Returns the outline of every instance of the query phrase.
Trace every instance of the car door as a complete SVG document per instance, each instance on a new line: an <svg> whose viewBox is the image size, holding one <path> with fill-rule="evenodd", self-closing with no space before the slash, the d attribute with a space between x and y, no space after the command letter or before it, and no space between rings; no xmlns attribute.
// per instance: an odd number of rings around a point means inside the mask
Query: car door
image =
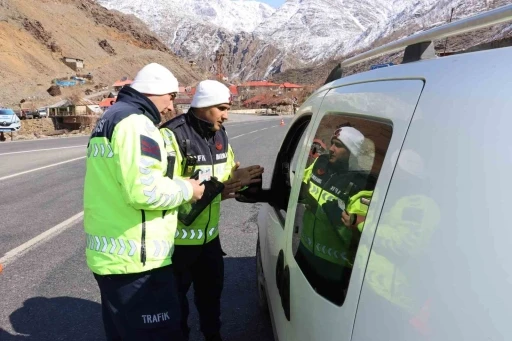
<svg viewBox="0 0 512 341"><path fill-rule="evenodd" d="M279 340L286 340L286 319L281 305L280 280L282 276L281 271L284 267L284 253L286 244L285 223L287 214L289 197L291 190L290 164L297 164L297 158L293 159L294 155L300 155L296 152L301 140L305 142L309 124L312 116L320 107L325 91L312 96L303 106L303 110L298 112L287 133L276 159L269 198L257 198L253 201L266 202L260 211L258 217L258 245L266 291L267 301L274 324L276 336Z"/></svg>
<svg viewBox="0 0 512 341"><path fill-rule="evenodd" d="M285 220L277 217L277 212L271 214L269 230L279 231L278 239L275 233L267 235L267 245L274 243L267 259L265 275L272 272L275 276L267 286L274 288L269 298L279 339L296 341L317 340L350 340L362 283L377 223L396 160L424 85L422 80L394 80L348 85L332 89L325 95L320 108L310 123L302 144L296 138L297 147L287 146L287 151L296 149L292 159L297 159L297 166L289 174L291 187ZM312 160L310 149L314 140L323 142L330 154ZM341 212L350 209L355 223L341 223ZM344 155L343 148L351 155L341 163L335 155Z"/></svg>

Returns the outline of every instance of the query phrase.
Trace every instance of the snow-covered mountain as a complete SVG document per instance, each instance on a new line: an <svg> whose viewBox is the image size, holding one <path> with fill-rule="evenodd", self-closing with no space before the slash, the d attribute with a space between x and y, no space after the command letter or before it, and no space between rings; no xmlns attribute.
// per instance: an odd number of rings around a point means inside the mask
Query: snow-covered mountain
<svg viewBox="0 0 512 341"><path fill-rule="evenodd" d="M411 0L400 6L399 1L395 2L399 9L393 15L389 17L385 25L378 28L369 28L365 32L348 43L352 50L366 49L370 47L408 36L415 33L437 26L447 23L450 17L451 10L454 9L452 21L455 21L485 11L512 3L512 0Z"/></svg>
<svg viewBox="0 0 512 341"><path fill-rule="evenodd" d="M345 44L352 39L359 36L368 29L383 27L387 24L388 18L404 6L404 0L316 0L312 1L298 0L289 0L270 17L262 22L254 31L255 35L259 37L264 37L274 44L282 46L285 51L299 56L301 60L310 63L325 60L351 48Z"/></svg>
<svg viewBox="0 0 512 341"><path fill-rule="evenodd" d="M278 10L257 1L235 0L152 0L150 7L145 0L96 0L103 6L140 17L176 54L194 61L205 69L215 70L215 52L220 49L226 54L222 72L235 79L263 78L286 69L307 66L349 54L355 50L364 49L435 26L448 20L451 9L455 7L454 20L463 17L508 3L512 0L288 0Z"/></svg>
<svg viewBox="0 0 512 341"><path fill-rule="evenodd" d="M257 1L239 0L234 1L230 0L152 0L149 2L145 0L97 0L98 3L109 9L115 9L122 12L135 15L140 18L148 24L150 28L158 30L170 25L176 27L176 22L201 23L222 28L230 32L236 33L241 32L251 32L263 21L274 13L275 9L266 4Z"/></svg>

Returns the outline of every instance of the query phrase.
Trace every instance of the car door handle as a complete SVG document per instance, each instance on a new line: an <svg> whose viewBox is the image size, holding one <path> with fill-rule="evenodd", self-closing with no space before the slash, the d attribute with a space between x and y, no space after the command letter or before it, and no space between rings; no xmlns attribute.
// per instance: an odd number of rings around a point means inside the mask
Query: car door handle
<svg viewBox="0 0 512 341"><path fill-rule="evenodd" d="M276 279L276 284L279 294L280 295L281 295L281 291L283 275L284 265L284 253L281 249L278 255L276 266L276 274L275 272Z"/></svg>
<svg viewBox="0 0 512 341"><path fill-rule="evenodd" d="M281 284L281 301L284 312L286 317L289 322L291 317L290 314L290 273L289 268L290 267L286 266L283 271L282 279Z"/></svg>

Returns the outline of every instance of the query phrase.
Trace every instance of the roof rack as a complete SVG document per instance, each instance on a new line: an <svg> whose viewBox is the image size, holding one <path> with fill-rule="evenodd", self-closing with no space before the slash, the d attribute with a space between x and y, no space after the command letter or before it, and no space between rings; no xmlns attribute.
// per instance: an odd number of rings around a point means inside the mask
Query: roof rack
<svg viewBox="0 0 512 341"><path fill-rule="evenodd" d="M476 15L422 32L413 35L382 46L345 60L341 64L342 68L351 66L380 56L386 54L397 52L405 48L403 63L427 59L435 57L434 47L431 41L440 40L449 37L473 31L490 26L511 21L512 21L512 4L510 4Z"/></svg>

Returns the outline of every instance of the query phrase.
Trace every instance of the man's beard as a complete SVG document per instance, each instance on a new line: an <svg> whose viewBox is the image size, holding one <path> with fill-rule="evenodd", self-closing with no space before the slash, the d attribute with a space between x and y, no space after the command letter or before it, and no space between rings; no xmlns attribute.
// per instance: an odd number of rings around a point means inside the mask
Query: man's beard
<svg viewBox="0 0 512 341"><path fill-rule="evenodd" d="M329 159L329 163L332 168L333 169L338 170L342 170L347 168L348 166L348 159L340 158L333 160L330 157Z"/></svg>
<svg viewBox="0 0 512 341"><path fill-rule="evenodd" d="M168 121L176 116L176 112L174 110L164 109L161 114L162 118L161 122L164 123Z"/></svg>

